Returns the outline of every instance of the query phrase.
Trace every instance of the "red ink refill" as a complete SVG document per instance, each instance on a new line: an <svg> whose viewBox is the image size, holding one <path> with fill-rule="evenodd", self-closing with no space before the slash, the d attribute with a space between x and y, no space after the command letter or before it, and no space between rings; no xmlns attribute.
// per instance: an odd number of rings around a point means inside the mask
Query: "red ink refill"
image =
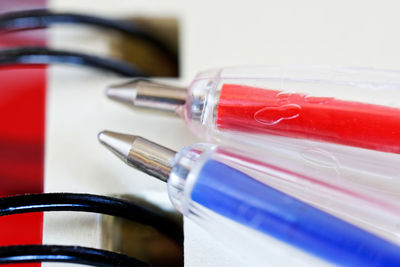
<svg viewBox="0 0 400 267"><path fill-rule="evenodd" d="M368 185L378 190L400 195L400 178L396 169L400 161L400 83L400 72L371 69L286 66L262 67L226 68L200 73L187 88L179 88L142 80L138 80L108 88L106 93L110 98L138 107L144 107L177 113L184 118L187 125L198 136L209 141L226 144L266 155L279 154L296 161L302 161L318 170L336 172L340 178L353 177L354 172L361 173ZM394 188L399 188L398 192L388 192ZM377 177L385 177L384 184Z"/></svg>

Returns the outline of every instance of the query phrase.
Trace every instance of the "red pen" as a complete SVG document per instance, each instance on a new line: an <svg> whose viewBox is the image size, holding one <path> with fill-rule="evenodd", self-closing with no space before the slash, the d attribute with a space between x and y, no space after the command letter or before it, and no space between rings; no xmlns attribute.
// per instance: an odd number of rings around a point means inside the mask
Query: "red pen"
<svg viewBox="0 0 400 267"><path fill-rule="evenodd" d="M303 68L282 69L281 74L277 73L278 67L263 68L227 68L211 72L199 74L189 88L188 92L180 88L139 80L129 83L108 88L107 95L111 98L128 103L132 105L171 111L175 112L182 116L195 133L215 134L229 131L283 136L292 138L319 141L339 144L387 152L400 153L400 102L398 107L382 103L377 103L358 100L356 94L353 100L337 97L332 85L347 88L356 92L363 91L359 87L368 82L363 80L354 80L353 76L359 76L364 71L355 71L351 69L317 69L309 70L308 79ZM372 89L364 89L364 94L369 95L380 94L385 93ZM307 85L314 88L319 85L321 90L315 90L318 94L314 95L308 90ZM332 79L332 74L338 73L349 80ZM376 85L376 78L372 78L371 83L378 87L386 82ZM364 70L367 80L370 75L371 70ZM324 70L330 80L321 78ZM388 104L392 100L389 94L387 100ZM306 77L301 79L299 73Z"/></svg>

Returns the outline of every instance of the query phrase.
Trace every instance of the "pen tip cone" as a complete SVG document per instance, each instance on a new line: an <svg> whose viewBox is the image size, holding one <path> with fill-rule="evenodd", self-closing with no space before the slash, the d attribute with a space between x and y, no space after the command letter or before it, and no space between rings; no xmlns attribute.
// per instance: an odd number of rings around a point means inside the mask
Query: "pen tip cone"
<svg viewBox="0 0 400 267"><path fill-rule="evenodd" d="M136 81L128 83L119 85L117 85L111 86L107 88L106 87L105 93L107 97L118 102L124 103L128 104L133 105L137 94Z"/></svg>
<svg viewBox="0 0 400 267"><path fill-rule="evenodd" d="M124 134L108 131L103 131L98 134L98 138L99 142L109 149L112 152L124 161L127 161L128 156L130 152L132 145L136 137L136 136L132 135Z"/></svg>

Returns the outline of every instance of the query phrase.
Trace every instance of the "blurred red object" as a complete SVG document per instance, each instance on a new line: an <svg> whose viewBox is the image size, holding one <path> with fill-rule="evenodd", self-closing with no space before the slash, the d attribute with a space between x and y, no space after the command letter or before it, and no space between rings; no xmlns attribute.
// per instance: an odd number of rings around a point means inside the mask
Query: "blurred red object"
<svg viewBox="0 0 400 267"><path fill-rule="evenodd" d="M45 103L46 81L46 66L0 66L0 196L30 193L43 193L45 127ZM43 213L28 214L0 217L0 245L37 244L42 244ZM0 33L0 48L5 48L17 46L46 46L45 29L40 30L12 32L10 33ZM30 8L46 8L47 0L27 0L23 1L3 0L0 3L0 13ZM17 266L38 267L40 263L20 264Z"/></svg>
<svg viewBox="0 0 400 267"><path fill-rule="evenodd" d="M0 91L0 112L1 116L0 123L0 195L4 195L42 192L43 188L44 143L45 95L46 75L44 66L31 67L19 66L12 66L8 67L0 67L0 80L2 89Z"/></svg>

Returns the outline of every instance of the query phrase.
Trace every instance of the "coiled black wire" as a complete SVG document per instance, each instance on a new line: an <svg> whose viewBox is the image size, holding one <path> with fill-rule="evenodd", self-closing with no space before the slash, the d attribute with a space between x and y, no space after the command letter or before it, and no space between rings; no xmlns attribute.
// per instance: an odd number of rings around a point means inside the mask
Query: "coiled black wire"
<svg viewBox="0 0 400 267"><path fill-rule="evenodd" d="M91 248L75 246L42 245L19 245L17 246L8 246L0 247L0 264L9 264L35 262L58 262L82 264L87 265L103 267L113 267L117 266L124 267L144 267L149 265L134 258L121 254L103 250Z"/></svg>
<svg viewBox="0 0 400 267"><path fill-rule="evenodd" d="M40 28L50 26L50 25L63 23L84 24L115 30L128 35L132 37L141 39L149 43L155 47L167 57L170 61L176 65L178 61L177 54L171 51L164 43L131 22L126 22L119 20L114 20L91 15L71 13L56 13L46 10L40 9L42 10L33 10L7 13L0 16L0 29L7 30L20 30Z"/></svg>
<svg viewBox="0 0 400 267"><path fill-rule="evenodd" d="M0 65L25 64L52 64L57 63L79 65L110 71L123 76L130 77L146 77L146 75L140 71L133 65L127 62L115 59L105 58L87 54L75 52L59 50L55 50L43 47L18 47L20 48L15 48L0 50Z"/></svg>
<svg viewBox="0 0 400 267"><path fill-rule="evenodd" d="M90 194L62 193L45 193L43 194L34 194L22 195L0 198L0 216L34 212L49 211L72 211L91 212L117 216L151 226L180 243L184 240L181 227L172 221L166 218L160 211L143 206L130 202L116 198Z"/></svg>

